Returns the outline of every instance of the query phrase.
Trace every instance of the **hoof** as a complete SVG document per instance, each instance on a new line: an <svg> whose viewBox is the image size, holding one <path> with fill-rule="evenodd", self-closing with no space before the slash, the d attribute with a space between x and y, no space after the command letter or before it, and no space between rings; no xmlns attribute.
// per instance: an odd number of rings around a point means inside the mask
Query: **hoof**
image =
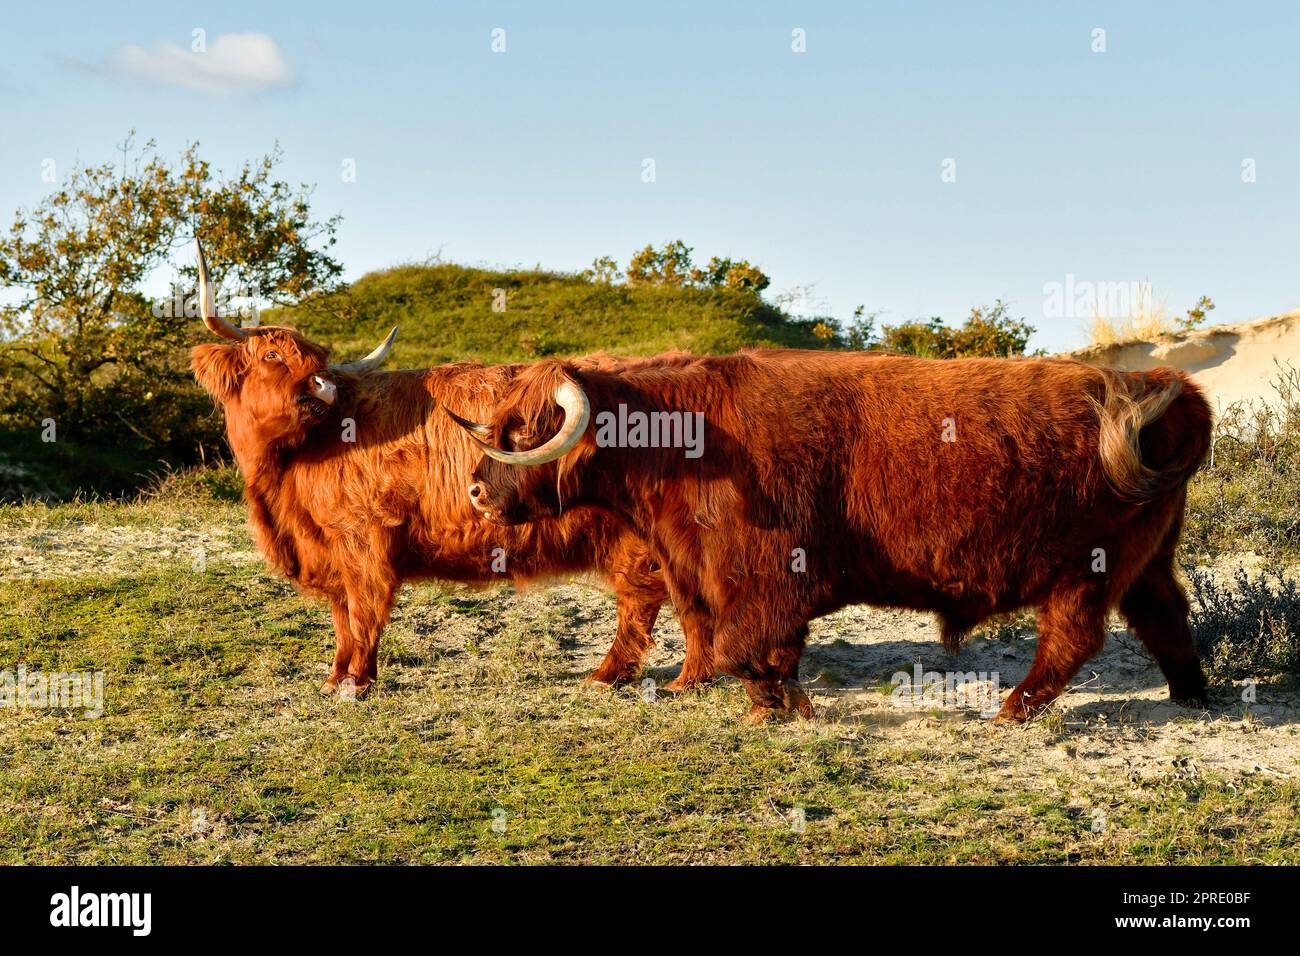
<svg viewBox="0 0 1300 956"><path fill-rule="evenodd" d="M1045 714L1060 695L1042 691L1033 691L1023 694L1017 686L1003 703L997 714L993 719L994 723L1011 724L1021 724Z"/></svg>
<svg viewBox="0 0 1300 956"><path fill-rule="evenodd" d="M348 676L337 683L337 694L340 699L351 701L360 700L367 696L373 684L369 681L360 684L355 678Z"/></svg>
<svg viewBox="0 0 1300 956"><path fill-rule="evenodd" d="M1005 725L1017 725L1025 723L1036 713L1025 706L1024 701L1013 696L1004 703L992 720L993 723ZM1039 708L1039 712L1044 708Z"/></svg>
<svg viewBox="0 0 1300 956"><path fill-rule="evenodd" d="M768 707L753 705L743 719L744 723L756 726L771 723L785 722L792 719L793 715L791 711L782 708Z"/></svg>
<svg viewBox="0 0 1300 956"><path fill-rule="evenodd" d="M1208 692L1203 676L1196 675L1189 679L1176 681L1171 683L1169 687L1169 699L1176 704L1191 708L1205 708L1208 704Z"/></svg>
<svg viewBox="0 0 1300 956"><path fill-rule="evenodd" d="M634 682L639 674L639 670L634 672L612 670L608 671L603 668L599 668L586 678L587 682L598 687L607 688L615 688L622 687Z"/></svg>
<svg viewBox="0 0 1300 956"><path fill-rule="evenodd" d="M661 689L668 693L679 694L687 691L704 688L711 684L714 679L680 674Z"/></svg>
<svg viewBox="0 0 1300 956"><path fill-rule="evenodd" d="M321 683L319 690L320 694L327 696L335 694L338 689L338 682L332 677Z"/></svg>

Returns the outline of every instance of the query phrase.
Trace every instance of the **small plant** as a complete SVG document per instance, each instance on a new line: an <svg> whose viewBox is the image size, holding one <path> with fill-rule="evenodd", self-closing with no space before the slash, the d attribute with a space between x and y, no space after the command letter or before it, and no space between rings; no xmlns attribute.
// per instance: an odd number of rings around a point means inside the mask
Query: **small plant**
<svg viewBox="0 0 1300 956"><path fill-rule="evenodd" d="M1132 303L1132 313L1122 318L1112 317L1099 310L1094 313L1089 329L1090 344L1097 346L1111 346L1152 339L1173 333L1191 331L1201 326L1207 318L1209 312L1215 309L1215 304L1209 296L1201 296L1185 315L1171 317L1165 305L1154 301L1148 291Z"/></svg>
<svg viewBox="0 0 1300 956"><path fill-rule="evenodd" d="M1252 579L1244 567L1237 567L1229 583L1210 569L1184 565L1194 600L1190 626L1211 680L1229 680L1300 672L1300 584L1286 573L1280 563L1265 565Z"/></svg>
<svg viewBox="0 0 1300 956"><path fill-rule="evenodd" d="M1215 308L1214 302L1207 296L1201 296L1195 305L1187 311L1186 315L1175 320L1176 324L1181 331L1190 331L1203 324L1209 312Z"/></svg>
<svg viewBox="0 0 1300 956"><path fill-rule="evenodd" d="M1143 282L1137 295L1121 308L1118 315L1109 314L1100 304L1094 306L1089 332L1090 344L1094 346L1116 346L1138 341L1148 341L1173 332L1176 328L1165 304L1155 300L1149 283Z"/></svg>
<svg viewBox="0 0 1300 956"><path fill-rule="evenodd" d="M612 284L621 280L623 275L616 260L609 256L601 256L594 259L590 268L582 273L582 277L588 281L604 284Z"/></svg>
<svg viewBox="0 0 1300 956"><path fill-rule="evenodd" d="M1020 611L991 618L976 629L975 634L980 637L1007 643L1027 639L1035 634L1035 614L1030 611Z"/></svg>
<svg viewBox="0 0 1300 956"><path fill-rule="evenodd" d="M183 470L169 469L153 477L150 484L141 491L140 498L144 500L163 500L176 503L237 502L242 501L243 485L241 474L235 465L229 462L212 466L200 466Z"/></svg>

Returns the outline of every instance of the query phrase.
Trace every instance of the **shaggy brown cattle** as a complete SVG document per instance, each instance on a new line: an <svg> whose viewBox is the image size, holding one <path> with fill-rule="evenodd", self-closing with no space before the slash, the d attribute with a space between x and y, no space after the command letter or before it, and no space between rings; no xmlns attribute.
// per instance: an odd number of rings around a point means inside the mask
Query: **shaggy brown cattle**
<svg viewBox="0 0 1300 956"><path fill-rule="evenodd" d="M948 647L988 617L1030 606L1038 608L1038 648L1032 668L1003 704L999 718L1020 721L1046 707L1104 642L1107 610L1117 605L1162 668L1174 701L1202 700L1206 684L1187 624L1188 603L1172 571L1188 481L1210 446L1211 415L1203 396L1183 374L1166 369L1126 374L1061 360L925 360L881 354L750 351L727 357L663 359L620 371L586 369L563 362L543 362L514 378L490 425L474 438L485 451L470 489L476 507L503 523L537 519L565 505L596 504L622 516L649 541L663 564L674 604L712 628L716 666L745 682L755 721L782 711L812 712L796 680L809 620L854 602L937 611ZM686 445L691 413L703 413L704 445L693 453ZM516 435L555 435L536 449Z"/></svg>
<svg viewBox="0 0 1300 956"><path fill-rule="evenodd" d="M485 415L521 366L491 367L457 364L417 371L377 372L394 336L363 361L328 366L326 350L289 328L240 329L217 316L200 247L200 293L205 324L231 342L194 347L191 364L198 381L224 407L228 440L241 469L254 539L267 561L301 590L329 600L338 642L332 670L322 691L348 686L363 694L376 677L378 643L401 581L433 577L460 582L519 581L566 572L596 570L618 594L618 630L612 647L591 680L617 684L635 677L652 642L651 631L667 591L644 543L612 517L589 510L507 529L481 520L465 496L465 479L476 457L438 407L446 403ZM679 690L713 674L689 656L682 673L667 689Z"/></svg>

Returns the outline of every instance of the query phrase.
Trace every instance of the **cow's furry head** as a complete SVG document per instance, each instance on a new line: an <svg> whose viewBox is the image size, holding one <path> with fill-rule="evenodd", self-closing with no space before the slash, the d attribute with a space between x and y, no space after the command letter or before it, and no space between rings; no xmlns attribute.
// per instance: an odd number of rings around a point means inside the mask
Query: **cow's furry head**
<svg viewBox="0 0 1300 956"><path fill-rule="evenodd" d="M498 460L486 454L473 471L469 492L475 508L492 521L507 524L516 524L554 516L584 503L583 464L596 450L590 429L584 428L567 450L557 458L537 464L522 464ZM502 398L490 423L476 428L481 444L509 453L525 452L545 446L571 422L573 411L562 407L556 398L567 389L583 389L582 375L571 363L543 362L521 371Z"/></svg>
<svg viewBox="0 0 1300 956"><path fill-rule="evenodd" d="M328 351L290 328L269 327L250 330L240 342L204 344L192 349L191 366L199 383L223 406L233 441L237 434L255 447L297 448L303 444L315 427L336 416L348 393L347 376L337 374L327 366Z"/></svg>
<svg viewBox="0 0 1300 956"><path fill-rule="evenodd" d="M219 314L202 244L196 237L199 304L204 325L228 343L199 345L192 350L191 365L198 381L226 410L228 436L237 451L268 451L298 448L304 444L315 427L339 415L341 398L350 395L350 376L377 369L391 348L398 329L394 328L385 341L366 358L345 365L327 366L328 350L290 328L272 327L246 329L234 325Z"/></svg>

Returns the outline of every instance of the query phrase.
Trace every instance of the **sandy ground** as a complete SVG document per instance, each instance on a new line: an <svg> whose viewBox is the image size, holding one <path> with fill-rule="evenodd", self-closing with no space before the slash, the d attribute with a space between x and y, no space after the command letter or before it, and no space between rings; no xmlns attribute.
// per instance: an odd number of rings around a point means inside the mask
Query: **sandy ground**
<svg viewBox="0 0 1300 956"><path fill-rule="evenodd" d="M0 528L0 579L58 579L92 573L119 575L131 574L179 561L201 568L212 562L247 563L260 561L242 525L160 526L156 527L87 524L69 528Z"/></svg>
<svg viewBox="0 0 1300 956"><path fill-rule="evenodd" d="M1300 693L1260 683L1253 704L1242 700L1243 687L1215 689L1208 709L1191 710L1171 703L1160 671L1118 621L1104 650L1085 667L1051 715L1022 728L994 724L982 713L991 698L977 694L936 705L912 705L894 693L893 675L932 672L973 672L1002 699L1027 672L1036 646L1033 636L1009 641L973 638L953 657L938 643L938 629L928 615L855 606L814 623L800 676L817 709L817 720L864 738L887 736L894 744L910 740L925 748L951 743L954 731L967 738L972 747L1001 749L1000 773L1005 777L1080 775L1085 778L1158 778L1207 772L1294 777L1300 773ZM572 673L555 675L557 680L579 680L597 666L616 627L614 602L594 585L572 583L514 593L506 590L465 594L464 601L480 604L480 614L466 616L453 607L424 608L403 617L402 627L444 649L476 641L505 618L538 617L558 608L570 622ZM667 611L656 628L657 645L649 660L647 677L662 686L676 674L684 653L684 636Z"/></svg>
<svg viewBox="0 0 1300 956"><path fill-rule="evenodd" d="M986 716L1027 672L1036 647L1032 636L1007 639L974 638L953 657L939 643L937 629L928 615L855 606L814 623L800 675L822 721L842 735L916 742L919 747L952 746L954 733L974 747L998 749L1003 755L999 771L1009 778L1067 773L1085 778L1148 778L1209 772L1290 777L1300 774L1300 691L1261 681L1248 702L1245 686L1216 688L1208 709L1190 710L1170 703L1160 671L1117 620L1105 649L1084 668L1052 713L1022 729L992 724ZM8 578L45 579L90 573L129 576L171 563L258 562L241 524L151 527L89 525L0 529L0 574ZM563 645L573 666L556 681L579 681L599 663L616 629L613 597L584 580L526 590L455 591L450 603L398 601L392 638L452 653L513 621L560 612L567 623ZM667 609L655 630L658 642L649 659L647 677L661 686L674 677L684 654L683 634ZM911 702L895 687L895 681L928 673L973 675L973 682L942 700ZM399 683L428 679L398 667L384 676Z"/></svg>

